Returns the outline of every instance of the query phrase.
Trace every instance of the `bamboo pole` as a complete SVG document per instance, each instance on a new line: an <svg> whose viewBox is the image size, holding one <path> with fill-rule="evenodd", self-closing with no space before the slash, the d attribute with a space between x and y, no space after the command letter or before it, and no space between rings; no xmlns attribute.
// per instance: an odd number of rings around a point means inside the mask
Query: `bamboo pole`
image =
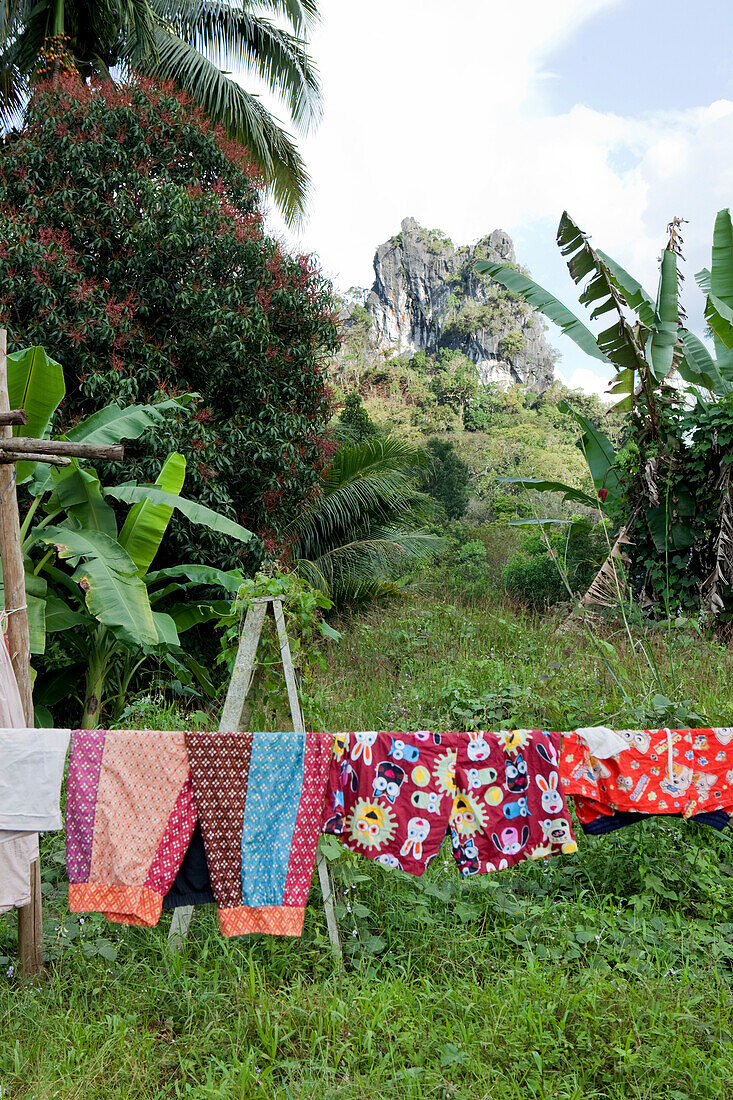
<svg viewBox="0 0 733 1100"><path fill-rule="evenodd" d="M27 727L33 727L34 721L31 680L29 631L26 604L25 580L14 465L0 465L0 556L3 572L4 606L7 613L7 643L23 706ZM31 904L18 910L18 937L20 970L26 974L33 974L42 967L42 945L40 867L37 860L31 865ZM6 331L0 328L0 413L10 413L7 374L7 352ZM7 424L0 427L0 439L7 440L12 437L12 427Z"/></svg>

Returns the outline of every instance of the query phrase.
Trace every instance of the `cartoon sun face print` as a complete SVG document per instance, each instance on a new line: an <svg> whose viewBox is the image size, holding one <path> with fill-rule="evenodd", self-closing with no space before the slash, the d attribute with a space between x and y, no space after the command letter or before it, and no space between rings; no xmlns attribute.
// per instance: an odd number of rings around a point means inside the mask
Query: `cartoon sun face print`
<svg viewBox="0 0 733 1100"><path fill-rule="evenodd" d="M497 734L499 742L505 753L510 754L526 748L530 744L532 736L532 731L528 730L511 730L509 731L502 731Z"/></svg>
<svg viewBox="0 0 733 1100"><path fill-rule="evenodd" d="M337 761L341 760L347 749L349 741L349 737L348 733L335 733L333 740L333 755Z"/></svg>
<svg viewBox="0 0 733 1100"><path fill-rule="evenodd" d="M376 801L359 798L356 802L347 822L348 837L357 844L366 849L378 849L391 840L396 830L396 819L391 809Z"/></svg>
<svg viewBox="0 0 733 1100"><path fill-rule="evenodd" d="M456 750L452 749L447 749L437 760L433 770L433 774L437 782L438 787L442 793L453 795L456 794L455 773L457 754Z"/></svg>
<svg viewBox="0 0 733 1100"><path fill-rule="evenodd" d="M485 823L484 814L478 801L465 792L459 790L453 801L450 819L450 824L460 836L467 837L473 836L477 831L482 831Z"/></svg>

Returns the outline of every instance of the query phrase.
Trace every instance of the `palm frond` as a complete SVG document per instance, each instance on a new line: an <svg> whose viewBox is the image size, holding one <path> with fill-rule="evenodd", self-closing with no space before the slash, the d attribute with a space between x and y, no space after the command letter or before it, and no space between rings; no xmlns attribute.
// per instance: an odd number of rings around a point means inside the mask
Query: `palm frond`
<svg viewBox="0 0 733 1100"><path fill-rule="evenodd" d="M305 131L320 120L323 103L317 71L305 49L302 41L254 13L217 0L194 4L191 0L152 0L154 9L173 33L196 48L222 70L239 70L256 74L277 95L283 99L296 126Z"/></svg>
<svg viewBox="0 0 733 1100"><path fill-rule="evenodd" d="M138 71L153 78L171 79L200 105L214 122L220 122L232 138L247 146L253 159L260 167L287 220L293 223L302 215L309 178L292 139L277 123L256 97L247 92L189 43L158 26L155 30L157 58L132 56L129 63Z"/></svg>
<svg viewBox="0 0 733 1100"><path fill-rule="evenodd" d="M384 439L367 439L357 443L345 443L336 453L331 466L324 476L321 493L295 521L293 531L297 537L298 555L305 557L319 556L333 543L343 542L352 532L376 525L388 525L397 520L402 523L407 517L425 520L433 509L430 499L418 490L416 484L418 473L430 462L426 453L401 439L388 437Z"/></svg>
<svg viewBox="0 0 733 1100"><path fill-rule="evenodd" d="M296 572L339 605L396 593L404 584L401 575L408 567L417 563L431 560L434 555L443 551L447 544L445 539L423 531L392 528L374 528L368 536L334 547L314 560L302 559L296 562Z"/></svg>

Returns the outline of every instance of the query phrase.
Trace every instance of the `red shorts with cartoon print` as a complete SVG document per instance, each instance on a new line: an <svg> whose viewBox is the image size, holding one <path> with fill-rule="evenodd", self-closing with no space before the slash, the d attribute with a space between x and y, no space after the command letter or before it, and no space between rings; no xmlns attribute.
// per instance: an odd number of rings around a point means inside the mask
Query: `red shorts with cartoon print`
<svg viewBox="0 0 733 1100"><path fill-rule="evenodd" d="M614 756L599 760L592 756L581 737L574 733L563 735L560 765L561 784L565 793L573 798L579 821L586 823L619 810L655 814L679 814L687 818L702 812L717 810L733 813L733 728L702 728L692 729L621 730L617 732L629 746Z"/></svg>
<svg viewBox="0 0 733 1100"><path fill-rule="evenodd" d="M322 827L324 832L339 835L347 847L385 866L420 876L437 853L447 832L451 836L453 853L463 876L502 869L523 860L577 850L564 797L559 788L559 735L538 730L525 731L456 733L364 731L336 734Z"/></svg>

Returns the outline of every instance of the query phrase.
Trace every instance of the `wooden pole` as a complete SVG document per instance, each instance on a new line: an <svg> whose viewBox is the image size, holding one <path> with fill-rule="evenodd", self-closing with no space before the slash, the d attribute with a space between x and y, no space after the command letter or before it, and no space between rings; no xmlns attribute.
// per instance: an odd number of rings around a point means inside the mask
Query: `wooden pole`
<svg viewBox="0 0 733 1100"><path fill-rule="evenodd" d="M12 664L17 681L27 726L34 727L31 678L29 629L26 605L25 579L14 465L0 465L0 558L3 572L4 606L7 613L7 641ZM34 974L42 965L42 944L40 870L38 861L34 861L31 870L31 904L19 910L18 923L19 956L20 970L26 974ZM10 412L8 391L6 330L0 328L0 413ZM6 440L12 437L11 425L2 425L0 429L0 438Z"/></svg>
<svg viewBox="0 0 733 1100"><path fill-rule="evenodd" d="M43 455L54 455L96 459L111 461L120 461L124 456L124 447L120 445L99 445L81 442L42 439L29 437L13 437L9 434L4 437L0 436L0 451L6 451L15 452L25 456L30 453L39 452Z"/></svg>
<svg viewBox="0 0 733 1100"><path fill-rule="evenodd" d="M70 457L64 457L33 452L7 451L0 448L0 464L8 465L23 460L44 462L51 465L58 466L69 466L72 461Z"/></svg>
<svg viewBox="0 0 733 1100"><path fill-rule="evenodd" d="M27 416L24 409L20 408L6 413L0 413L0 425L23 425L27 424Z"/></svg>

